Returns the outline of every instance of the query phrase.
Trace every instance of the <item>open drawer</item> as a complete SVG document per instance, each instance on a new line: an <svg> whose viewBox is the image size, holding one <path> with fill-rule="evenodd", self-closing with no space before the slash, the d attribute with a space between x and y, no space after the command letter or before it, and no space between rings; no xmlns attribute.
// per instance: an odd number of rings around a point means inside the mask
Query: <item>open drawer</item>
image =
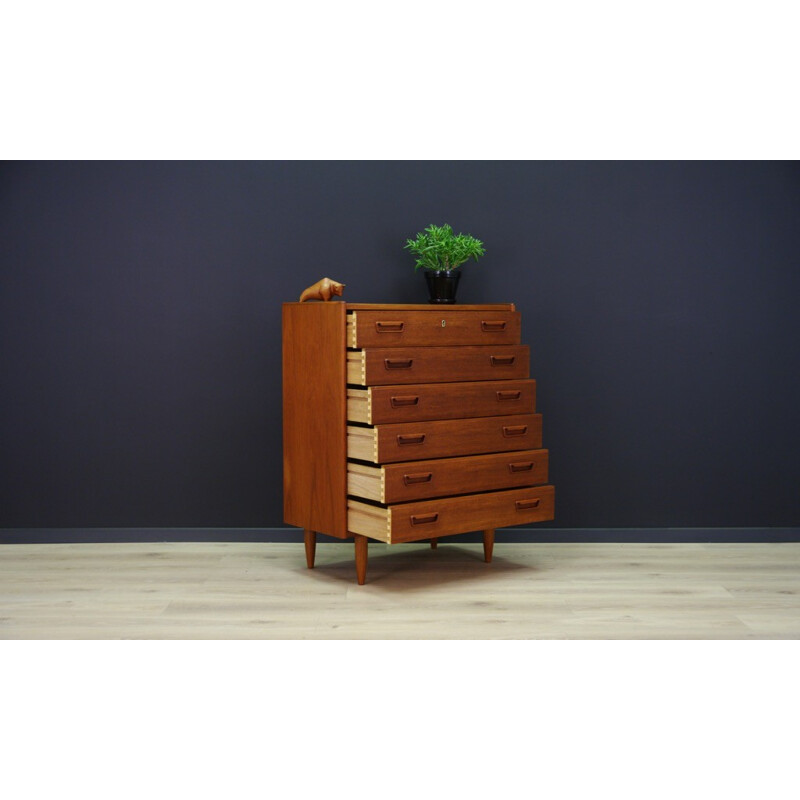
<svg viewBox="0 0 800 800"><path fill-rule="evenodd" d="M440 497L546 484L548 479L548 451L544 449L513 452L378 465L371 465L352 462L347 463L347 491L349 495L382 503L389 504Z"/></svg>
<svg viewBox="0 0 800 800"><path fill-rule="evenodd" d="M370 347L476 345L520 344L520 313L515 311L486 309L478 310L446 310L438 308L424 311L395 309L369 310L358 310L347 314L347 346L355 348Z"/></svg>
<svg viewBox="0 0 800 800"><path fill-rule="evenodd" d="M389 543L408 542L478 530L484 530L554 519L554 486L543 486L453 497L383 506L351 499L347 502L348 531Z"/></svg>
<svg viewBox="0 0 800 800"><path fill-rule="evenodd" d="M477 381L439 384L418 384L347 389L347 420L370 424L436 420L533 413L535 409L536 381L530 379L509 381Z"/></svg>
<svg viewBox="0 0 800 800"><path fill-rule="evenodd" d="M348 351L346 355L347 383L356 385L369 386L403 384L522 379L529 377L530 348L526 345L499 345L493 346L431 347L403 347L371 348Z"/></svg>
<svg viewBox="0 0 800 800"><path fill-rule="evenodd" d="M347 425L347 457L379 463L385 463L519 450L540 449L542 444L542 418L540 414L521 414L510 416L497 416L478 418L385 424L371 427Z"/></svg>

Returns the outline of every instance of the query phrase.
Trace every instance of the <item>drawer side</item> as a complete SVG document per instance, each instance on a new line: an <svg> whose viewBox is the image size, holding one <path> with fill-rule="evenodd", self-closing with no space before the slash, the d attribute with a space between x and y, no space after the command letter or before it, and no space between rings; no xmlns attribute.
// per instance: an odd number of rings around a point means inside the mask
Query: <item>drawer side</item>
<svg viewBox="0 0 800 800"><path fill-rule="evenodd" d="M385 502L385 476L382 468L349 462L348 467L348 494L379 502Z"/></svg>
<svg viewBox="0 0 800 800"><path fill-rule="evenodd" d="M352 389L348 388L346 392L347 402L347 417L348 421L359 422L368 424L372 423L370 406L371 406L369 390Z"/></svg>
<svg viewBox="0 0 800 800"><path fill-rule="evenodd" d="M353 425L347 425L347 457L357 459L378 463L377 432L376 428L366 428Z"/></svg>
<svg viewBox="0 0 800 800"><path fill-rule="evenodd" d="M376 506L350 499L347 503L348 523L348 529L351 534L357 533L380 541L391 542L390 521L390 509Z"/></svg>

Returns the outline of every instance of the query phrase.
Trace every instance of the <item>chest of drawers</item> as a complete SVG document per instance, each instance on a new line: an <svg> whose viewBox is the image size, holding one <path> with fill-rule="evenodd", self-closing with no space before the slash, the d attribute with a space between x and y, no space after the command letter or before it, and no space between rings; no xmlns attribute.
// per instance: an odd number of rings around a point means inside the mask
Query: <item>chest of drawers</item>
<svg viewBox="0 0 800 800"><path fill-rule="evenodd" d="M313 568L317 533L355 541L357 583L365 583L368 539L391 543L429 540L434 548L441 536L483 530L485 561L491 561L495 528L554 519L554 487L548 484L548 451L542 448L542 420L535 410L536 384L529 376L529 347L520 344L520 315L511 304L454 306L445 310L435 306L334 303L284 303L282 326L284 521L304 529L307 565Z"/></svg>

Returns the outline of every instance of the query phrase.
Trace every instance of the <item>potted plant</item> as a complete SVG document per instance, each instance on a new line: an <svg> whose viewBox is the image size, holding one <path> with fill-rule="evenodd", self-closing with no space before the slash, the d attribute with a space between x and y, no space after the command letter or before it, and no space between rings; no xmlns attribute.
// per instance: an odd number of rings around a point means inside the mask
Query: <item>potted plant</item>
<svg viewBox="0 0 800 800"><path fill-rule="evenodd" d="M415 270L423 269L428 286L431 303L455 304L456 289L460 278L460 265L471 259L476 260L485 254L483 243L470 235L462 234L454 234L451 225L445 224L441 226L430 225L414 239L408 239L404 249L410 250L417 258Z"/></svg>

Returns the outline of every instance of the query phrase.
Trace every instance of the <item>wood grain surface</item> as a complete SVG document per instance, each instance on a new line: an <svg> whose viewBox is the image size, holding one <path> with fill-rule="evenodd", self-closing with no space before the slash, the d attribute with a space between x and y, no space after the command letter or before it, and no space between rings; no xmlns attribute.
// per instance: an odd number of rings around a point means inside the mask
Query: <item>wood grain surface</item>
<svg viewBox="0 0 800 800"><path fill-rule="evenodd" d="M354 303L346 302L347 311L360 310L374 310L378 311L395 310L404 310L423 311L432 313L436 313L442 308L433 304L392 304L370 303ZM451 310L466 311L481 311L485 310L506 311L515 311L515 304L511 303L499 303L497 304L454 304Z"/></svg>
<svg viewBox="0 0 800 800"><path fill-rule="evenodd" d="M538 414L526 414L471 419L445 420L379 425L374 427L377 444L376 464L444 457L542 448L542 417Z"/></svg>
<svg viewBox="0 0 800 800"><path fill-rule="evenodd" d="M470 495L465 497L450 497L402 504L391 506L391 543L407 542L444 536L455 533L542 522L554 519L554 486L541 486Z"/></svg>
<svg viewBox="0 0 800 800"><path fill-rule="evenodd" d="M396 503L428 498L543 484L548 480L548 451L543 449L504 453L429 460L396 464L388 464L382 467L384 474L384 503Z"/></svg>
<svg viewBox="0 0 800 800"><path fill-rule="evenodd" d="M401 347L371 348L347 353L348 383L373 386L403 384L524 379L529 377L529 362L530 348L526 345L465 346L461 347Z"/></svg>
<svg viewBox="0 0 800 800"><path fill-rule="evenodd" d="M283 437L284 521L288 524L341 538L346 537L346 419L345 386L345 307L343 303L283 303L282 367L283 385Z"/></svg>
<svg viewBox="0 0 800 800"><path fill-rule="evenodd" d="M514 381L478 381L438 384L416 384L372 387L368 389L368 420L359 420L371 424L471 418L502 415L529 414L535 411L536 384L534 380ZM348 404L348 419L351 418Z"/></svg>
<svg viewBox="0 0 800 800"><path fill-rule="evenodd" d="M547 483L549 454L545 449L438 459L382 465L370 465L353 462L348 462L348 494L387 504L406 502L422 499L543 484Z"/></svg>
<svg viewBox="0 0 800 800"><path fill-rule="evenodd" d="M401 308L397 309L354 311L351 316L351 334L348 338L348 345L356 348L369 347L481 345L520 344L520 312L488 309L484 307L479 310L444 310L440 309L411 311Z"/></svg>
<svg viewBox="0 0 800 800"><path fill-rule="evenodd" d="M453 497L448 497L381 507L368 504L352 498L348 500L348 526L351 532L389 543L410 542L501 526L506 527L550 520L554 517L554 487L549 485Z"/></svg>

